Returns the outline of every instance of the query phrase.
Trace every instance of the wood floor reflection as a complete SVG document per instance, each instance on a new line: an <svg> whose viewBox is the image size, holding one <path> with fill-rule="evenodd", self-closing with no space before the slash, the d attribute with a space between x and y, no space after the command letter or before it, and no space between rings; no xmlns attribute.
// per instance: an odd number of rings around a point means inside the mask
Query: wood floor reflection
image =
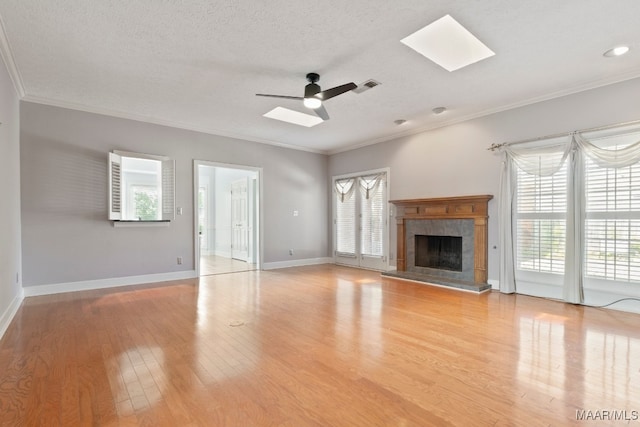
<svg viewBox="0 0 640 427"><path fill-rule="evenodd" d="M369 271L327 265L260 272L255 271L205 277L195 280L30 298L26 299L0 343L0 426L81 425L214 426L445 426L627 425L639 423L632 419L640 409L640 319L638 315L493 292L479 295L389 279ZM601 418L606 410L626 419ZM600 416L582 421L578 417Z"/></svg>
<svg viewBox="0 0 640 427"><path fill-rule="evenodd" d="M222 274L245 271L256 270L256 265L246 262L230 258L212 255L204 255L200 257L200 275L203 276L217 274Z"/></svg>

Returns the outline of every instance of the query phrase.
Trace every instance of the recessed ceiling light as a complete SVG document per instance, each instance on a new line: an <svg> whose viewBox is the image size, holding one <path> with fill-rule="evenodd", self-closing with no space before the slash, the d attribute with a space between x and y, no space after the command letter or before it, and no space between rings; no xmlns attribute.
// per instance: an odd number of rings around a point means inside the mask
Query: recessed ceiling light
<svg viewBox="0 0 640 427"><path fill-rule="evenodd" d="M491 50L465 28L449 15L445 16L430 24L401 40L401 42L451 72L492 56L496 54Z"/></svg>
<svg viewBox="0 0 640 427"><path fill-rule="evenodd" d="M620 46L613 48L606 51L603 55L603 56L608 57L615 57L620 56L625 54L629 51L629 47L627 46Z"/></svg>
<svg viewBox="0 0 640 427"><path fill-rule="evenodd" d="M272 110L268 112L263 115L265 117L290 123L302 126L308 127L312 127L323 122L323 121L320 117L307 114L292 110L287 109L282 107L277 107Z"/></svg>
<svg viewBox="0 0 640 427"><path fill-rule="evenodd" d="M408 121L404 119L396 119L398 120L394 120L394 124L399 125L405 124Z"/></svg>
<svg viewBox="0 0 640 427"><path fill-rule="evenodd" d="M446 111L448 109L445 107L437 107L432 109L432 112L437 115L442 113Z"/></svg>

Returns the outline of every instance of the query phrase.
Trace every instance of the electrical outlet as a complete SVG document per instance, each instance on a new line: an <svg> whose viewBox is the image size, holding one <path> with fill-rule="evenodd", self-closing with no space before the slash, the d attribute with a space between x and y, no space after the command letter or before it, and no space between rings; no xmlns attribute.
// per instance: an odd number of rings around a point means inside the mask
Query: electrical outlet
<svg viewBox="0 0 640 427"><path fill-rule="evenodd" d="M290 249L289 251L289 255L293 255L293 249Z"/></svg>
<svg viewBox="0 0 640 427"><path fill-rule="evenodd" d="M181 257L177 257L177 263L178 265L182 265L183 261L183 258Z"/></svg>

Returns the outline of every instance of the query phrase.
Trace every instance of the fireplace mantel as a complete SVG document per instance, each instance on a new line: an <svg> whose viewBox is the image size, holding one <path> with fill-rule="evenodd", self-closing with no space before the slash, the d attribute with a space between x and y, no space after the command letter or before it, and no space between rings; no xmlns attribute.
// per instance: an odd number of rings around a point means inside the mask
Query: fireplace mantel
<svg viewBox="0 0 640 427"><path fill-rule="evenodd" d="M488 202L494 197L491 195L477 195L473 196L450 197L422 199L394 200L390 201L396 208L397 238L397 272L406 271L406 220L472 219L474 223L474 283L479 285L487 282L487 261L488 247L487 238Z"/></svg>

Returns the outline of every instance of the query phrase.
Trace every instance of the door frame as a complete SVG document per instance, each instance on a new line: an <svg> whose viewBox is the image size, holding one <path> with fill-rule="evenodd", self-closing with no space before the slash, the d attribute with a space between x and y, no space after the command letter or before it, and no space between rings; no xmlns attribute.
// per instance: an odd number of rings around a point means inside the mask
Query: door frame
<svg viewBox="0 0 640 427"><path fill-rule="evenodd" d="M200 275L200 248L198 230L199 219L198 216L198 208L199 172L199 165L217 168L246 170L245 171L255 172L256 176L256 183L255 212L256 224L255 237L256 257L255 264L257 270L263 270L263 232L264 228L263 215L263 194L262 179L263 169L259 167L201 160L193 160L193 233L194 255L194 269L198 278Z"/></svg>
<svg viewBox="0 0 640 427"><path fill-rule="evenodd" d="M383 263L386 271L390 270L390 224L392 211L389 207L390 193L390 167L362 171L346 174L331 176L331 194L332 216L331 224L332 226L332 246L334 263L341 264L337 262L337 238L336 215L336 198L335 181L340 179L353 178L381 173L386 173L386 202L387 200L386 213L385 229L383 233L384 238L383 247L386 259ZM359 268L370 269L362 266L360 260L361 255L356 255L357 263L353 264L344 264ZM359 252L359 247L361 243L357 242L356 247Z"/></svg>

